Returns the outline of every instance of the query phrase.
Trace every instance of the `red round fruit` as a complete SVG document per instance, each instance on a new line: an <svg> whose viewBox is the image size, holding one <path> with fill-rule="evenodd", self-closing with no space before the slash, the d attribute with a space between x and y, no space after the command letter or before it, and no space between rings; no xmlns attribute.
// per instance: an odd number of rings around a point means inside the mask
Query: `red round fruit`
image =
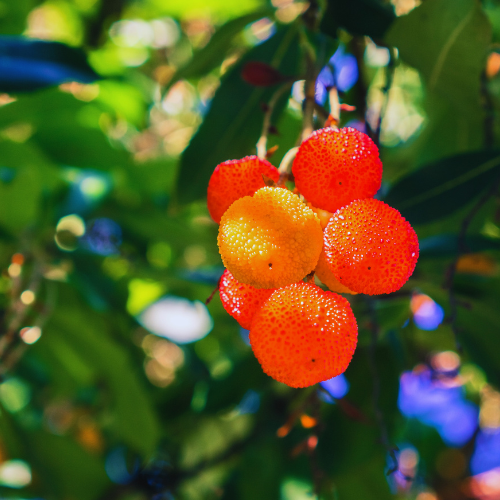
<svg viewBox="0 0 500 500"><path fill-rule="evenodd" d="M209 212L212 218L215 222L220 223L221 217L234 201L245 196L251 196L259 189L266 186L263 176L270 178L277 183L279 179L279 173L277 169L266 160L258 158L257 156L248 156L241 159L225 161L216 167L210 179L207 194L207 203Z"/></svg>
<svg viewBox="0 0 500 500"><path fill-rule="evenodd" d="M295 180L296 187L303 196L316 207L333 212L357 199L369 198L375 195L381 186L382 172L382 165L377 146L367 135L355 129L349 127L338 130L334 128L326 128L315 131L310 137L301 144L294 160L292 170Z"/></svg>
<svg viewBox="0 0 500 500"><path fill-rule="evenodd" d="M396 291L404 285L413 272L419 255L419 248L417 235L411 226L397 210L376 199L366 199L355 201L335 213L324 231L324 252L329 268L341 283L353 291L370 295L389 293Z"/></svg>
<svg viewBox="0 0 500 500"><path fill-rule="evenodd" d="M253 319L255 315L275 289L257 289L250 285L239 283L226 268L220 280L219 287L220 297L224 308L231 316L237 320L241 327L249 330Z"/></svg>
<svg viewBox="0 0 500 500"><path fill-rule="evenodd" d="M324 291L316 285L299 282L274 291L263 305L254 318L250 332L250 342L254 353L262 367L263 371L276 380L292 387L306 387L331 378L344 372L351 360L357 343L357 324L348 301L344 297L332 292Z"/></svg>

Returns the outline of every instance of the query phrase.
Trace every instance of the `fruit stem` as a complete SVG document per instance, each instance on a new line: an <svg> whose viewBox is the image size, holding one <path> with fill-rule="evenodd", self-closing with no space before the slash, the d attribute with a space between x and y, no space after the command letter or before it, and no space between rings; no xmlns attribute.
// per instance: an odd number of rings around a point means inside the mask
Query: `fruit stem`
<svg viewBox="0 0 500 500"><path fill-rule="evenodd" d="M329 126L338 130L338 126L340 122L340 113L341 109L339 100L338 91L336 85L330 89L328 94L330 109L330 115L327 121L329 122Z"/></svg>
<svg viewBox="0 0 500 500"><path fill-rule="evenodd" d="M293 147L295 148L290 149L284 156L278 168L279 174L280 172L280 177L289 174L291 171L292 164L295 157L299 148L297 147Z"/></svg>
<svg viewBox="0 0 500 500"><path fill-rule="evenodd" d="M266 110L264 116L263 125L261 135L256 145L257 152L257 156L261 159L265 159L267 154L267 141L269 133L271 126L271 120L273 112L277 103L279 99L291 86L293 82L290 81L285 83L275 91L267 105Z"/></svg>
<svg viewBox="0 0 500 500"><path fill-rule="evenodd" d="M313 118L315 106L316 80L317 73L316 71L315 64L309 53L306 53L306 65L307 67L305 85L305 95L303 113L302 129L301 138L301 142L307 139L312 133L314 129Z"/></svg>

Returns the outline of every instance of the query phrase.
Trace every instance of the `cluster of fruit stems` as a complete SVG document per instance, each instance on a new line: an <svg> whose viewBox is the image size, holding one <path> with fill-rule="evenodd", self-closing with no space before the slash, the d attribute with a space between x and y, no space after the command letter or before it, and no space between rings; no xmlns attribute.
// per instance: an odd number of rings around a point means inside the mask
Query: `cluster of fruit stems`
<svg viewBox="0 0 500 500"><path fill-rule="evenodd" d="M32 269L27 280L23 279L24 273L11 277L10 302L4 314L4 330L0 338L0 382L4 376L14 368L28 347L21 339L19 333L22 326L28 321L32 311L36 313L30 323L42 328L54 309L56 300L56 288L54 283L47 279L42 278L47 266L48 259L35 249L30 244L31 250L22 252L26 260L33 260ZM43 284L45 285L45 298L43 303L26 304L21 301L20 297L23 290L31 290L38 296ZM23 268L29 267L23 264Z"/></svg>

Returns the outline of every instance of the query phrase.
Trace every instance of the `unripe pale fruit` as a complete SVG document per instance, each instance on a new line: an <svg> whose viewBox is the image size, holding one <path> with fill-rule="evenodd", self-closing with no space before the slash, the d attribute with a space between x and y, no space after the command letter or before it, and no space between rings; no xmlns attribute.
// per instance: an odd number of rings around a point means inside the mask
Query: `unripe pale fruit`
<svg viewBox="0 0 500 500"><path fill-rule="evenodd" d="M279 179L279 173L277 169L266 160L258 158L257 156L249 156L236 160L229 160L217 165L210 179L207 192L207 204L210 215L215 222L219 223L222 216L232 203L243 196L250 196L258 190L266 185L263 176L270 178L277 183Z"/></svg>
<svg viewBox="0 0 500 500"><path fill-rule="evenodd" d="M292 170L295 180L296 187L303 196L316 207L332 212L348 204L354 200L373 197L381 186L382 172L382 165L376 145L367 135L355 129L347 127L339 130L332 128L326 128L315 131L310 137L301 144L294 160Z"/></svg>
<svg viewBox="0 0 500 500"><path fill-rule="evenodd" d="M319 258L318 263L315 269L315 273L318 279L325 285L333 292L347 294L356 295L358 292L354 292L340 282L335 276L328 265L324 251L322 251Z"/></svg>
<svg viewBox="0 0 500 500"><path fill-rule="evenodd" d="M231 316L237 320L241 327L249 330L253 319L255 315L264 303L274 291L274 289L257 289L249 285L243 284L238 282L226 268L221 278L219 286L220 297L224 308Z"/></svg>
<svg viewBox="0 0 500 500"><path fill-rule="evenodd" d="M324 231L324 252L329 268L340 282L353 291L370 295L389 293L396 291L404 285L413 272L419 255L419 248L417 235L411 226L397 210L376 199L366 199L355 201L335 213Z"/></svg>
<svg viewBox="0 0 500 500"><path fill-rule="evenodd" d="M219 249L224 265L239 282L258 288L278 288L301 280L315 268L323 245L323 235L318 218L296 195L285 189L266 187L258 190L253 196L247 196L235 201L222 217L219 229L218 241Z"/></svg>
<svg viewBox="0 0 500 500"><path fill-rule="evenodd" d="M275 291L263 305L254 318L250 332L250 342L254 353L262 367L264 372L276 380L292 387L306 387L331 378L344 372L350 362L357 344L357 324L348 301L340 295L323 290L315 285L299 282Z"/></svg>

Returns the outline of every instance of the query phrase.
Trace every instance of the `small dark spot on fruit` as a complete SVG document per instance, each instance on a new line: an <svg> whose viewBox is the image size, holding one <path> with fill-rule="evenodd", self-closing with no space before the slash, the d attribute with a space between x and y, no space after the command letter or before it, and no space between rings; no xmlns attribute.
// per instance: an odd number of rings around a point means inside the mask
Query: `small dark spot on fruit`
<svg viewBox="0 0 500 500"><path fill-rule="evenodd" d="M315 362L315 359L313 357L312 362Z"/></svg>
<svg viewBox="0 0 500 500"><path fill-rule="evenodd" d="M272 268L272 263L267 264L269 265L269 268Z"/></svg>
<svg viewBox="0 0 500 500"><path fill-rule="evenodd" d="M369 265L368 270L371 270L371 267Z"/></svg>
<svg viewBox="0 0 500 500"><path fill-rule="evenodd" d="M342 185L342 182L339 182L339 185Z"/></svg>

